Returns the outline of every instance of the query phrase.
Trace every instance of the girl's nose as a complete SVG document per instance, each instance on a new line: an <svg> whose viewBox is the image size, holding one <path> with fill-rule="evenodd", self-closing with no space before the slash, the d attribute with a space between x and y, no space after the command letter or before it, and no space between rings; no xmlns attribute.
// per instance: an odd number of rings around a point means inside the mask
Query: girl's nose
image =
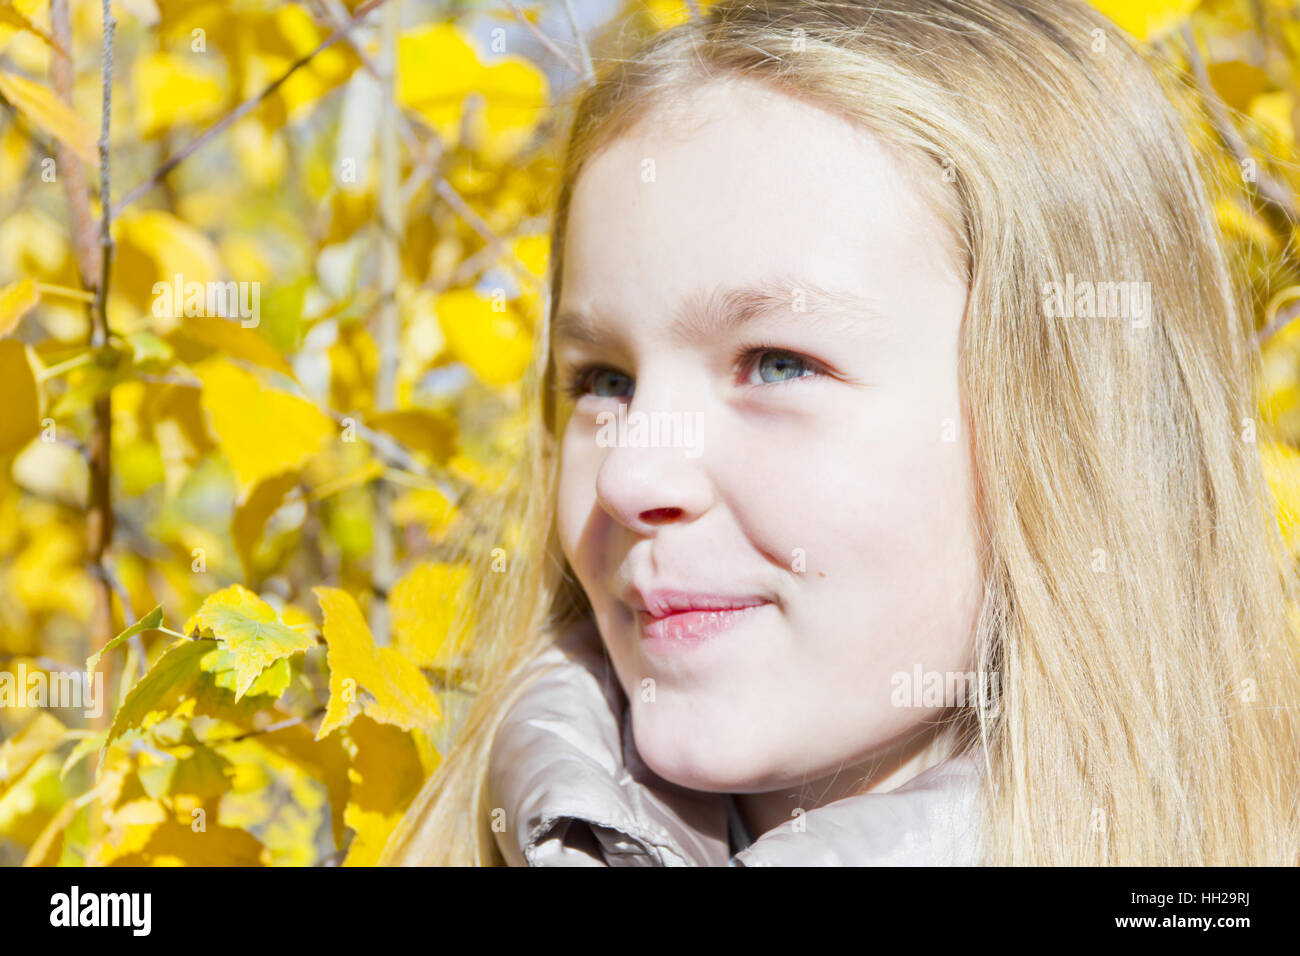
<svg viewBox="0 0 1300 956"><path fill-rule="evenodd" d="M597 473L596 494L600 506L619 523L641 534L651 534L656 527L677 522L687 523L696 519L710 507L715 497L703 457L688 455L686 449L678 447L637 447L633 444L610 447Z"/></svg>

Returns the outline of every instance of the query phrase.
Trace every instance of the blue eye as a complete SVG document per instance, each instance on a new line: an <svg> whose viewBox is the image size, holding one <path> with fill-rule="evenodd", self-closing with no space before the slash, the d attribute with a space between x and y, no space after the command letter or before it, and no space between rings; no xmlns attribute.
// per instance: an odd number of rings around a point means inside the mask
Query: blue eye
<svg viewBox="0 0 1300 956"><path fill-rule="evenodd" d="M780 350L763 348L751 351L750 358L758 357L757 368L761 381L766 384L775 384L815 374L816 369L811 362L796 354Z"/></svg>
<svg viewBox="0 0 1300 956"><path fill-rule="evenodd" d="M565 389L572 398L576 399L591 392L597 397L605 398L614 397L623 398L631 396L633 383L630 377L612 369L591 365L578 369ZM619 394L618 389L627 389L626 394Z"/></svg>
<svg viewBox="0 0 1300 956"><path fill-rule="evenodd" d="M738 366L746 377L752 374L752 370L757 369L760 380L756 382L747 381L742 384L752 387L784 384L800 378L815 377L824 374L819 364L797 353L765 345L750 347L739 357ZM630 399L634 391L635 383L630 376L607 367L596 365L588 365L576 368L563 390L575 401L589 394L598 398Z"/></svg>

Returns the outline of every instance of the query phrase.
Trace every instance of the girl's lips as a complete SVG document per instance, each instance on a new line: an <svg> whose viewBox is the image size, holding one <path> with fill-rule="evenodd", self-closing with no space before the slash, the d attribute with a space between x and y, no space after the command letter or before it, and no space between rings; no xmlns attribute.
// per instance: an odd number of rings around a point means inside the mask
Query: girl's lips
<svg viewBox="0 0 1300 956"><path fill-rule="evenodd" d="M714 637L751 618L771 601L762 601L739 607L685 610L656 617L646 611L638 610L636 615L642 639L661 650L683 650L695 648Z"/></svg>

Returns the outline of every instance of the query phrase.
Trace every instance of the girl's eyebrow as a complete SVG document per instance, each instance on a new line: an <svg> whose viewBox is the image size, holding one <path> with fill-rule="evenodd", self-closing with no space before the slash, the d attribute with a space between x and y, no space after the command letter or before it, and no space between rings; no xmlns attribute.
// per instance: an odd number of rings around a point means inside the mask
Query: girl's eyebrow
<svg viewBox="0 0 1300 956"><path fill-rule="evenodd" d="M675 340L687 344L734 332L759 317L786 314L797 316L800 323L831 325L841 331L865 331L868 326L884 323L884 314L874 299L860 293L827 288L806 278L792 277L765 279L746 285L698 290L684 297L669 333ZM588 315L565 309L552 325L552 341L576 341L602 345L611 335Z"/></svg>

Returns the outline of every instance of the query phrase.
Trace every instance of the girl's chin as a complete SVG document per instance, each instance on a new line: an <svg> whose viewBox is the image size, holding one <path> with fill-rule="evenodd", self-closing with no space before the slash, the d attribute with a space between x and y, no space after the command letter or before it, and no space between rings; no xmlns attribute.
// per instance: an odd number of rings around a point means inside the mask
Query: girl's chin
<svg viewBox="0 0 1300 956"><path fill-rule="evenodd" d="M638 754L647 767L664 780L686 789L718 793L759 792L770 789L765 782L769 774L762 765L762 755L749 752L754 743L753 735L737 734L733 742L732 735L707 733L697 727L691 731L666 728L645 728L634 736Z"/></svg>

